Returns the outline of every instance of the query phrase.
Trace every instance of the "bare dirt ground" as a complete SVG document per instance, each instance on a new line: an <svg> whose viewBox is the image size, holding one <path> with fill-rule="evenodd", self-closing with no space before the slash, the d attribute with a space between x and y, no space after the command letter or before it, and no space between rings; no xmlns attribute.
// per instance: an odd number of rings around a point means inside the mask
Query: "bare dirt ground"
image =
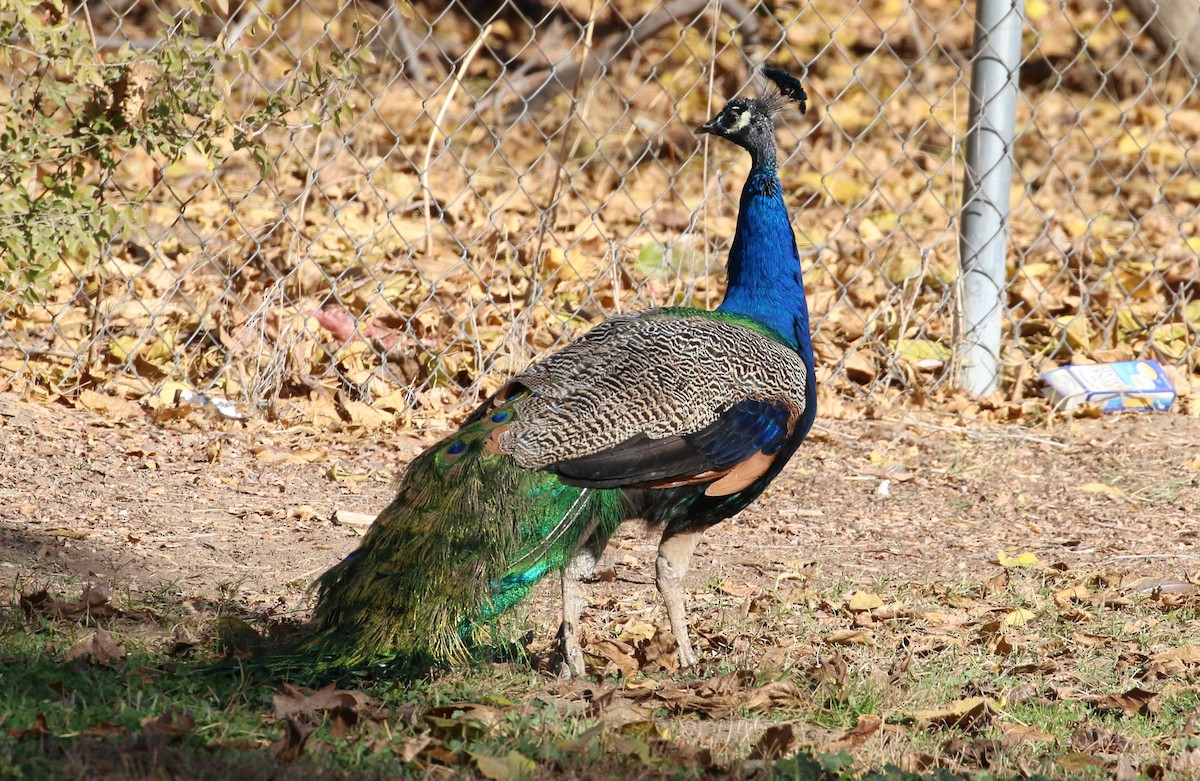
<svg viewBox="0 0 1200 781"><path fill-rule="evenodd" d="M707 533L689 576L690 592L770 585L798 573L818 589L899 579L911 583L977 582L995 568L998 551L1035 553L1043 562L1180 577L1200 570L1200 419L1172 414L1077 419L1040 427L998 426L930 413L911 413L891 419L823 422L774 486L746 512ZM421 443L405 435L359 439L314 429L281 429L259 420L156 423L137 414L119 421L64 406L36 405L0 393L0 565L7 601L40 588L77 591L77 581L100 582L129 595L166 589L185 599L223 597L272 614L304 613L306 584L358 544L354 528L333 522L335 511L378 512L388 502L397 475ZM626 525L605 556L612 576L592 586L591 624L606 610L653 614L659 608L651 576L655 540L636 524ZM556 605L547 586L535 602L534 611L547 615ZM535 627L539 637L554 631L549 623Z"/></svg>

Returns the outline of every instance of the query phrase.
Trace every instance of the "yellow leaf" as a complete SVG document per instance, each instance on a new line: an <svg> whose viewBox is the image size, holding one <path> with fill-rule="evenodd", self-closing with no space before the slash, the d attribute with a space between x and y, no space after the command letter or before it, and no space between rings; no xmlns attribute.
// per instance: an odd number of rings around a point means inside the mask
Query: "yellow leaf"
<svg viewBox="0 0 1200 781"><path fill-rule="evenodd" d="M829 195L832 200L843 206L853 206L858 204L865 196L868 191L867 185L855 178L840 174L831 174L822 176L819 172L805 172L797 178L807 188L819 192L823 190Z"/></svg>
<svg viewBox="0 0 1200 781"><path fill-rule="evenodd" d="M853 612L864 612L883 606L883 600L876 594L861 591L857 591L848 602L848 609Z"/></svg>
<svg viewBox="0 0 1200 781"><path fill-rule="evenodd" d="M1005 568L1034 567L1040 563L1036 555L1030 552L1023 552L1013 556L1008 555L1002 548L998 553L998 563Z"/></svg>
<svg viewBox="0 0 1200 781"><path fill-rule="evenodd" d="M1046 0L1025 0L1025 9L1026 15L1030 22L1039 22L1047 16L1050 10L1050 7Z"/></svg>
<svg viewBox="0 0 1200 781"><path fill-rule="evenodd" d="M617 638L618 642L622 642L629 643L639 641L648 641L654 638L657 632L656 626L646 623L633 623L624 627Z"/></svg>
<svg viewBox="0 0 1200 781"><path fill-rule="evenodd" d="M1091 595L1086 585L1080 584L1056 592L1053 598L1056 604L1061 608L1067 608L1073 601L1085 599Z"/></svg>
<svg viewBox="0 0 1200 781"><path fill-rule="evenodd" d="M869 218L865 218L859 223L858 230L859 234L868 247L875 248L884 238L884 232Z"/></svg>
<svg viewBox="0 0 1200 781"><path fill-rule="evenodd" d="M1117 487L1098 482L1088 482L1079 486L1079 490L1085 493L1094 494L1103 494L1115 497L1119 497L1124 495L1122 490Z"/></svg>
<svg viewBox="0 0 1200 781"><path fill-rule="evenodd" d="M138 339L132 336L114 337L109 344L109 353L117 360L123 363L128 361L137 346Z"/></svg>
<svg viewBox="0 0 1200 781"><path fill-rule="evenodd" d="M1023 626L1033 619L1035 615L1032 611L1022 608L1018 608L1004 617L1003 623L1008 626Z"/></svg>
<svg viewBox="0 0 1200 781"><path fill-rule="evenodd" d="M861 630L838 630L831 633L823 639L825 642L836 645L862 645L875 646L875 640L868 634Z"/></svg>
<svg viewBox="0 0 1200 781"><path fill-rule="evenodd" d="M912 363L917 363L924 360L933 360L948 361L952 356L951 350L940 343L925 339L902 339L898 341L890 341L889 345L897 358Z"/></svg>
<svg viewBox="0 0 1200 781"><path fill-rule="evenodd" d="M168 406L175 405L177 398L177 394L181 391L193 391L193 388L187 384L171 380L164 383L157 393L158 400L161 405Z"/></svg>
<svg viewBox="0 0 1200 781"><path fill-rule="evenodd" d="M1060 267L1046 262L1034 261L1025 263L1017 270L1017 274L1029 279L1033 279L1051 273Z"/></svg>
<svg viewBox="0 0 1200 781"><path fill-rule="evenodd" d="M895 252L883 264L883 276L894 285L901 285L908 279L917 275L922 269L921 260L915 253ZM868 242L868 246L873 247L874 245Z"/></svg>
<svg viewBox="0 0 1200 781"><path fill-rule="evenodd" d="M1054 317L1054 321L1063 331L1069 346L1078 349L1085 349L1091 346L1091 328L1087 319L1082 316L1071 315Z"/></svg>

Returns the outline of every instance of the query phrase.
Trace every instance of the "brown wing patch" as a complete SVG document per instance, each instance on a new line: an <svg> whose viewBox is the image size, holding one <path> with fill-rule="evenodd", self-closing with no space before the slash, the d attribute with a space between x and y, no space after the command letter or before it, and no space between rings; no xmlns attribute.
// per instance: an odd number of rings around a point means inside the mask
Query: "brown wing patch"
<svg viewBox="0 0 1200 781"><path fill-rule="evenodd" d="M494 429L488 436L485 443L484 451L489 454L504 454L507 452L500 446L500 438L503 433L507 431L511 424L504 424Z"/></svg>
<svg viewBox="0 0 1200 781"><path fill-rule="evenodd" d="M639 483L629 486L636 488L670 488L705 483L724 476L729 470L710 470L689 476Z"/></svg>
<svg viewBox="0 0 1200 781"><path fill-rule="evenodd" d="M766 472L776 457L759 452L741 462L729 470L705 490L705 494L709 496L723 496L735 493L744 489L754 482Z"/></svg>

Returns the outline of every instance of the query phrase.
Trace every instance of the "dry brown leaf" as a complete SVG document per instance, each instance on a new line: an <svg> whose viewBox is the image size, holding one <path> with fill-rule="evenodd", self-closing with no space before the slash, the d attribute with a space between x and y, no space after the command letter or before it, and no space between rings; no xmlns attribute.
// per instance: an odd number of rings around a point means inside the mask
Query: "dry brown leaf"
<svg viewBox="0 0 1200 781"><path fill-rule="evenodd" d="M77 642L67 653L67 661L79 660L83 664L89 664L109 667L113 667L115 663L125 658L126 654L126 647L119 643L105 629L99 629Z"/></svg>
<svg viewBox="0 0 1200 781"><path fill-rule="evenodd" d="M1135 687L1121 694L1113 694L1105 695L1097 699L1093 703L1098 710L1105 711L1121 711L1130 716L1141 714L1149 715L1157 712L1159 708L1158 693Z"/></svg>
<svg viewBox="0 0 1200 781"><path fill-rule="evenodd" d="M478 703L456 703L448 705L429 708L424 714L423 719L435 737L445 739L468 740L478 739L501 722L504 714L499 710L490 706Z"/></svg>
<svg viewBox="0 0 1200 781"><path fill-rule="evenodd" d="M1087 600L1091 595L1089 590L1085 584L1078 584L1061 590L1055 593L1053 598L1056 605L1062 609L1066 609L1070 607L1073 602Z"/></svg>
<svg viewBox="0 0 1200 781"><path fill-rule="evenodd" d="M1182 751L1171 760L1171 769L1178 773L1183 777L1200 777L1200 746Z"/></svg>
<svg viewBox="0 0 1200 781"><path fill-rule="evenodd" d="M284 732L280 739L271 746L270 751L280 762L291 763L299 758L310 735L316 728L291 716L285 718Z"/></svg>
<svg viewBox="0 0 1200 781"><path fill-rule="evenodd" d="M28 728L23 728L11 727L7 728L7 736L13 739L31 738L38 739L42 738L49 734L48 721L45 713L38 713L35 717L33 722Z"/></svg>
<svg viewBox="0 0 1200 781"><path fill-rule="evenodd" d="M585 656L592 660L590 666L596 668L601 675L616 674L624 678L630 678L635 676L641 668L633 647L627 643L603 639L590 639L584 650Z"/></svg>
<svg viewBox="0 0 1200 781"><path fill-rule="evenodd" d="M835 753L841 751L851 751L861 746L881 728L883 721L878 715L864 714L858 717L856 725L836 740L824 744L820 749L821 753Z"/></svg>
<svg viewBox="0 0 1200 781"><path fill-rule="evenodd" d="M996 727L1003 733L1005 741L1015 745L1031 741L1038 742L1050 742L1055 740L1055 735L1043 732L1027 725L1007 722L999 722Z"/></svg>
<svg viewBox="0 0 1200 781"><path fill-rule="evenodd" d="M391 746L397 758L403 763L411 763L430 743L432 739L428 733L393 741Z"/></svg>
<svg viewBox="0 0 1200 781"><path fill-rule="evenodd" d="M194 720L190 713L177 713L173 711L168 711L160 717L146 717L141 720L141 729L137 738L143 747L152 747L173 742L187 735L195 726Z"/></svg>
<svg viewBox="0 0 1200 781"><path fill-rule="evenodd" d="M749 754L749 759L772 760L785 756L790 753L796 742L795 730L791 723L784 723L770 726L766 729Z"/></svg>
<svg viewBox="0 0 1200 781"><path fill-rule="evenodd" d="M1150 658L1153 662L1164 662L1175 661L1182 662L1186 664L1200 663L1200 645L1194 644L1188 644L1158 652L1152 654Z"/></svg>
<svg viewBox="0 0 1200 781"><path fill-rule="evenodd" d="M874 638L866 632L861 630L850 630L846 629L833 632L823 638L823 642L835 645L861 645L874 646L875 642Z"/></svg>
<svg viewBox="0 0 1200 781"><path fill-rule="evenodd" d="M365 712L372 708L373 700L363 692L351 690L338 690L335 683L330 683L321 689L311 693L287 683L272 697L276 717L282 719L294 716L301 716L311 718L336 709L348 709L355 712Z"/></svg>
<svg viewBox="0 0 1200 781"><path fill-rule="evenodd" d="M116 396L99 393L90 389L84 389L74 401L77 407L116 420L128 420L140 418L144 416L142 409L138 404Z"/></svg>
<svg viewBox="0 0 1200 781"><path fill-rule="evenodd" d="M979 730L989 723L998 710L995 701L989 697L978 696L963 699L949 704L940 708L919 710L908 713L908 717L923 727L936 728L948 727L970 731Z"/></svg>

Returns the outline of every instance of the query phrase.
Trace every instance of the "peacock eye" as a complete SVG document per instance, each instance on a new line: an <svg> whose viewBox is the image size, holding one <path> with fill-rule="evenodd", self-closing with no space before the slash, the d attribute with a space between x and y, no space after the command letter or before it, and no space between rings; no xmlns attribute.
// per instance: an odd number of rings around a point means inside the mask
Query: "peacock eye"
<svg viewBox="0 0 1200 781"><path fill-rule="evenodd" d="M489 423L496 425L500 425L508 421L511 417L511 410L502 410L489 417Z"/></svg>
<svg viewBox="0 0 1200 781"><path fill-rule="evenodd" d="M458 440L448 446L445 451L446 455L451 456L458 456L465 452L467 448L466 442L462 440Z"/></svg>

